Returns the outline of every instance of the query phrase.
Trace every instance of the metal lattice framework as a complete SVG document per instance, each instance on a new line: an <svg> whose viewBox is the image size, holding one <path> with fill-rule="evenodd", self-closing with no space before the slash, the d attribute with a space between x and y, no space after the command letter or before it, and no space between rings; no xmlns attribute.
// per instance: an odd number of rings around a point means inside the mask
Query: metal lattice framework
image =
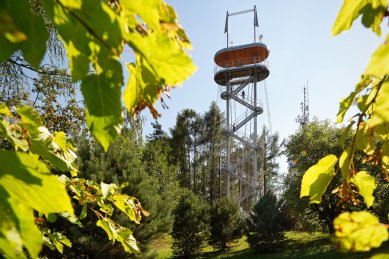
<svg viewBox="0 0 389 259"><path fill-rule="evenodd" d="M232 13L227 13L226 17L225 32L227 35L227 47L220 50L215 54L214 60L216 64L215 68L214 81L223 88L220 98L226 101L226 124L223 130L226 144L222 156L222 170L227 171L226 186L226 193L228 197L231 195L230 176L239 180L239 202L241 202L249 196L253 196L254 204L257 200L259 195L259 179L257 161L257 154L259 150L257 142L257 116L263 113L263 108L261 103L257 97L257 83L266 79L269 75L269 71L264 62L269 55L269 51L266 45L260 41L256 43L256 27L258 27L258 19L255 5L253 9ZM229 44L229 16L254 12L254 43L230 47ZM244 147L251 151L239 156L232 157L231 148L233 138ZM247 112L233 121L230 113L232 105L239 105L246 108ZM253 131L248 136L240 130L253 121ZM247 161L252 161L252 172L250 173L246 170L240 170ZM251 187L252 192L241 193L241 183ZM248 89L251 86L253 90Z"/></svg>

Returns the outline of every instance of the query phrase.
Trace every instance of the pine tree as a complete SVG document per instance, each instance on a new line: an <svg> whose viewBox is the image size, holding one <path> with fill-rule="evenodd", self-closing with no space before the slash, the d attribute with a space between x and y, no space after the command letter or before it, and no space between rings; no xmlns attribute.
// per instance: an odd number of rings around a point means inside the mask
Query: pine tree
<svg viewBox="0 0 389 259"><path fill-rule="evenodd" d="M173 238L173 255L185 258L189 258L197 254L204 245L209 235L208 223L209 217L209 209L207 204L202 201L199 197L195 195L192 191L184 189L181 195L176 208L173 210L174 220L172 236Z"/></svg>
<svg viewBox="0 0 389 259"><path fill-rule="evenodd" d="M210 235L209 244L218 249L223 251L228 249L228 243L232 241L241 237L241 232L240 209L237 203L227 198L222 198L215 203L211 208L210 219Z"/></svg>
<svg viewBox="0 0 389 259"><path fill-rule="evenodd" d="M281 243L284 238L284 234L283 232L288 226L288 222L284 214L281 204L277 201L276 196L269 192L268 192L258 201L250 215L246 220L245 229L245 233L247 237L247 241L252 248L268 251L277 248Z"/></svg>

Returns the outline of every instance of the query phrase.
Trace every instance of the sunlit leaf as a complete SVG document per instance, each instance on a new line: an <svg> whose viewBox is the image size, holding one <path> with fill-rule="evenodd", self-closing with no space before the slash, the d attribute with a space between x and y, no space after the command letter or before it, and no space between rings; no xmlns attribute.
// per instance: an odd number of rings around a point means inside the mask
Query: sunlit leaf
<svg viewBox="0 0 389 259"><path fill-rule="evenodd" d="M7 116L12 116L11 112L10 111L5 103L0 103L0 115Z"/></svg>
<svg viewBox="0 0 389 259"><path fill-rule="evenodd" d="M340 167L343 179L347 179L348 174L350 170L351 158L351 148L347 148L346 151L345 149L339 159L339 167Z"/></svg>
<svg viewBox="0 0 389 259"><path fill-rule="evenodd" d="M374 112L371 116L370 120L368 122L369 127L371 128L376 127L381 124L381 125L385 124L387 128L389 124L389 101L388 103L389 97L389 81L385 81L382 85L378 95L375 102L374 108Z"/></svg>
<svg viewBox="0 0 389 259"><path fill-rule="evenodd" d="M100 227L107 233L109 240L112 240L113 244L116 241L117 237L116 229L115 228L115 224L111 219L107 218L103 218L103 219L97 221L96 225Z"/></svg>
<svg viewBox="0 0 389 259"><path fill-rule="evenodd" d="M344 98L340 101L340 105L339 110L337 116L337 123L341 123L343 121L344 117L344 116L353 103L353 102L355 98L356 94L357 93L353 92L346 98Z"/></svg>
<svg viewBox="0 0 389 259"><path fill-rule="evenodd" d="M132 236L132 232L130 229L124 228L122 227L117 230L117 237L118 241L122 243L122 245L125 250L125 251L133 253L140 253L140 250L137 244L137 242L133 235Z"/></svg>
<svg viewBox="0 0 389 259"><path fill-rule="evenodd" d="M46 165L35 156L24 153L7 151L0 151L0 164L2 165L0 169L0 183L9 194L12 197L20 201L23 201L24 204L42 213L47 214L54 212L61 212L66 211L73 214L73 208L71 204L69 196L68 196L64 185L59 181L58 177L50 173Z"/></svg>
<svg viewBox="0 0 389 259"><path fill-rule="evenodd" d="M380 224L377 217L368 212L361 211L351 213L347 212L340 214L334 221L334 225L335 233L332 239L337 245L337 248L343 251L369 251L371 248L378 247L389 238L387 229L384 225Z"/></svg>
<svg viewBox="0 0 389 259"><path fill-rule="evenodd" d="M368 208L372 206L374 202L374 198L373 193L375 189L377 186L374 177L370 175L365 171L361 171L356 174L356 175L352 177L350 181L356 186L358 187L359 194L363 197L366 204Z"/></svg>
<svg viewBox="0 0 389 259"><path fill-rule="evenodd" d="M121 93L120 82L119 83L111 78L108 78L103 74L98 75L92 74L82 81L81 88L85 101L87 112L86 122L93 135L102 145L105 151L107 151L109 146L119 135L121 131L123 121L122 112L122 108L120 100Z"/></svg>
<svg viewBox="0 0 389 259"><path fill-rule="evenodd" d="M148 106L156 118L157 114L153 105L157 99L159 94L161 93L161 82L158 81L158 77L152 71L148 64L143 62L144 59L138 56L136 64L128 64L127 67L130 74L130 78L126 87L123 93L123 100L128 110L133 114L138 112Z"/></svg>
<svg viewBox="0 0 389 259"><path fill-rule="evenodd" d="M137 219L136 214L134 210L134 203L130 203L128 200L131 198L124 194L115 194L113 197L114 205L120 210L126 214L129 218L129 219L138 223L139 223Z"/></svg>
<svg viewBox="0 0 389 259"><path fill-rule="evenodd" d="M386 41L376 50L371 58L369 63L365 72L365 74L373 76L377 78L381 78L384 76L389 74L389 65L388 67L389 61L389 33L386 38Z"/></svg>
<svg viewBox="0 0 389 259"><path fill-rule="evenodd" d="M180 84L191 75L193 74L196 69L188 55L182 50L180 45L165 34L163 33L150 33L148 36L144 37L137 33L133 33L129 39L129 44L135 51L143 56L145 60L153 70L156 75L163 79L165 84L174 86Z"/></svg>
<svg viewBox="0 0 389 259"><path fill-rule="evenodd" d="M354 21L362 14L362 22L365 27L370 28L378 35L381 33L380 26L383 17L388 6L387 0L363 0L359 1L349 0L345 0L343 5L337 17L332 29L332 35L336 35L340 33L345 30L349 29Z"/></svg>
<svg viewBox="0 0 389 259"><path fill-rule="evenodd" d="M372 259L385 259L389 258L389 254L387 253L380 253L376 254L369 258Z"/></svg>
<svg viewBox="0 0 389 259"><path fill-rule="evenodd" d="M41 126L43 126L43 122L38 112L31 107L26 105L22 105L17 107L16 111L20 116L24 124L29 126L29 129L33 128L35 129Z"/></svg>
<svg viewBox="0 0 389 259"><path fill-rule="evenodd" d="M316 164L308 169L305 173L302 179L300 197L309 196L310 200L310 203L321 203L321 198L330 182L335 175L334 170L334 166L338 160L336 156L332 155L328 155L323 158Z"/></svg>
<svg viewBox="0 0 389 259"><path fill-rule="evenodd" d="M48 34L43 20L41 16L33 14L30 9L29 3L26 1L17 1L7 0L0 7L0 12L2 16L1 21L5 22L2 26L0 32L1 37L0 42L3 49L4 45L6 55L10 55L12 50L20 49L23 53L24 57L30 64L36 68L38 68L43 58L46 51L46 42L48 38ZM7 56L0 55L4 59L9 57ZM9 26L6 30L4 26Z"/></svg>

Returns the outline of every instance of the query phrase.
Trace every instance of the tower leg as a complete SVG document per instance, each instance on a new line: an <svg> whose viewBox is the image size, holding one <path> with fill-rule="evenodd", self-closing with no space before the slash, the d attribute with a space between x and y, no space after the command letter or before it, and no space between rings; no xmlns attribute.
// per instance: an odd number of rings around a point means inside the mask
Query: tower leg
<svg viewBox="0 0 389 259"><path fill-rule="evenodd" d="M257 162L257 113L255 113L254 120L254 130L253 143L255 148L254 149L253 169L254 183L254 200L253 198L254 206L257 202L258 198L258 181ZM257 104L257 82L254 82L254 105L256 108Z"/></svg>
<svg viewBox="0 0 389 259"><path fill-rule="evenodd" d="M230 195L230 173L231 168L230 163L230 134L226 134L227 136L227 166L226 185L226 195L229 199ZM228 131L231 129L230 124L231 123L230 120L230 98L227 98L226 106L226 110L227 124ZM231 86L229 85L227 85L227 94L229 97L231 90Z"/></svg>

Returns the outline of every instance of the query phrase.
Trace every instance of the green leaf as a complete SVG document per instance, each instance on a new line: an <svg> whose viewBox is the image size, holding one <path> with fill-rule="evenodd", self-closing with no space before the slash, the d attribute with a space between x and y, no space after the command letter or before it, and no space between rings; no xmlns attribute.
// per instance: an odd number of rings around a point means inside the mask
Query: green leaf
<svg viewBox="0 0 389 259"><path fill-rule="evenodd" d="M7 56L13 50L20 49L23 53L24 57L30 64L36 68L38 68L42 59L46 51L46 42L48 38L48 33L42 17L32 13L28 2L24 1L15 1L9 0L2 4L0 11L1 15L6 15L0 20L7 22L1 26L0 33L4 35L0 41L5 48ZM1 55L1 58L7 58L9 57ZM5 27L9 27L6 30Z"/></svg>
<svg viewBox="0 0 389 259"><path fill-rule="evenodd" d="M57 215L53 213L49 213L51 214L48 214L47 219L47 221L51 223L55 223L57 220Z"/></svg>
<svg viewBox="0 0 389 259"><path fill-rule="evenodd" d="M310 196L310 203L321 203L321 197L324 193L328 185L334 176L335 175L334 168L335 165L338 160L335 155L328 155L323 158L316 164L308 169L305 173L302 179L300 198L306 196Z"/></svg>
<svg viewBox="0 0 389 259"><path fill-rule="evenodd" d="M355 98L356 94L357 93L353 92L346 98L341 99L340 104L339 110L337 115L337 119L336 123L340 123L343 121L344 117L344 116L353 103Z"/></svg>
<svg viewBox="0 0 389 259"><path fill-rule="evenodd" d="M128 195L122 194L115 194L113 197L114 205L128 216L130 220L134 221L134 222L138 223L135 211L135 205L133 201Z"/></svg>
<svg viewBox="0 0 389 259"><path fill-rule="evenodd" d="M102 228L107 234L109 238L109 240L112 240L113 242L114 243L117 238L117 234L115 226L115 222L108 218L103 218L102 220L98 220L96 224L98 226Z"/></svg>
<svg viewBox="0 0 389 259"><path fill-rule="evenodd" d="M105 151L107 151L109 146L119 135L121 131L123 122L121 102L120 103L121 88L120 90L121 84L111 78L107 77L103 74L98 75L93 74L87 76L87 78L82 81L81 88L85 101L87 112L86 122L93 135L102 145Z"/></svg>
<svg viewBox="0 0 389 259"><path fill-rule="evenodd" d="M358 1L350 0L345 0L343 5L337 17L332 29L332 35L336 35L340 33L345 30L349 29L354 21L362 14L362 22L365 27L370 28L378 35L381 33L380 26L383 17L388 6L387 0L362 0Z"/></svg>
<svg viewBox="0 0 389 259"><path fill-rule="evenodd" d="M127 68L130 74L130 78L126 87L123 93L123 100L125 104L127 109L133 114L138 112L147 106L149 107L155 117L157 117L157 113L153 105L156 101L158 97L157 93L161 91L161 82L158 81L158 77L152 71L148 64L144 63L144 59L138 56L136 64L128 64Z"/></svg>
<svg viewBox="0 0 389 259"><path fill-rule="evenodd" d="M190 58L181 48L179 44L164 33L154 32L145 37L144 37L137 33L132 33L129 39L129 44L135 51L143 56L145 60L153 70L156 75L163 80L165 84L174 86L180 84L191 75L195 72L196 68L193 64Z"/></svg>
<svg viewBox="0 0 389 259"><path fill-rule="evenodd" d="M55 132L54 135L54 139L55 143L59 146L62 151L63 152L67 152L67 147L66 134L63 132Z"/></svg>
<svg viewBox="0 0 389 259"><path fill-rule="evenodd" d="M127 228L122 227L117 230L117 239L122 245L125 250L126 251L132 253L139 253L141 252L137 244L137 242L133 235L131 230Z"/></svg>
<svg viewBox="0 0 389 259"><path fill-rule="evenodd" d="M23 251L23 241L19 230L17 226L17 217L14 212L9 201L10 199L9 195L0 184L0 249L7 257L12 258L25 258Z"/></svg>
<svg viewBox="0 0 389 259"><path fill-rule="evenodd" d="M369 127L372 128L376 127L380 125L384 125L384 123L387 127L389 123L389 101L388 103L389 97L389 81L385 81L382 85L378 95L376 99L374 107L374 111L371 116L371 117L368 122L367 121Z"/></svg>
<svg viewBox="0 0 389 259"><path fill-rule="evenodd" d="M365 72L366 75L370 75L375 77L377 78L381 78L385 76L385 75L389 75L389 66L386 64L389 64L389 33L386 38L386 41L376 50L372 56Z"/></svg>
<svg viewBox="0 0 389 259"><path fill-rule="evenodd" d="M159 7L161 4L161 0L150 0L148 1L135 1L131 2L125 1L121 2L121 5L125 12L128 12L128 15L132 16L132 18L136 18L136 16L140 17L145 24L151 29L155 31L156 29L156 31L160 30L161 24L160 26Z"/></svg>
<svg viewBox="0 0 389 259"><path fill-rule="evenodd" d="M369 258L372 259L385 259L389 258L389 254L387 253L378 253L380 254L376 254Z"/></svg>
<svg viewBox="0 0 389 259"><path fill-rule="evenodd" d="M12 115L10 111L5 103L0 103L0 115L7 116L11 117Z"/></svg>
<svg viewBox="0 0 389 259"><path fill-rule="evenodd" d="M20 116L24 124L30 125L33 127L37 128L41 126L43 126L43 122L38 112L31 107L26 105L22 105L17 107L16 111Z"/></svg>
<svg viewBox="0 0 389 259"><path fill-rule="evenodd" d="M70 150L67 146L65 147L66 143L64 143L66 140L60 138L58 135L53 137L48 130L44 127L39 127L37 130L38 133L35 136L31 141L30 152L40 155L43 159L50 163L53 167L60 171L65 172L72 171L76 171L72 164L77 157L74 152ZM59 146L54 140L56 138L61 142ZM63 151L62 148L66 148Z"/></svg>
<svg viewBox="0 0 389 259"><path fill-rule="evenodd" d="M342 251L369 251L371 248L378 247L389 238L387 228L382 224L380 224L378 218L370 213L365 211L351 213L347 212L340 214L334 221L334 225L335 233L332 239L332 241L336 243L337 247Z"/></svg>
<svg viewBox="0 0 389 259"><path fill-rule="evenodd" d="M340 167L343 179L347 179L348 174L350 170L351 158L351 148L347 148L346 151L345 149L339 159L339 167Z"/></svg>
<svg viewBox="0 0 389 259"><path fill-rule="evenodd" d="M367 207L368 208L372 206L374 202L374 198L373 193L374 191L377 186L375 180L375 178L370 175L365 171L360 171L353 177L352 177L350 181L356 186L358 187L359 193L364 199L365 202Z"/></svg>
<svg viewBox="0 0 389 259"><path fill-rule="evenodd" d="M88 209L87 203L84 203L82 209L80 216L80 219L82 219L86 218L87 214L87 207Z"/></svg>
<svg viewBox="0 0 389 259"><path fill-rule="evenodd" d="M41 3L45 9L46 13L50 18L56 27L66 50L70 69L73 81L77 81L83 79L89 70L89 56L91 56L91 51L90 46L95 44L83 24L79 22L60 4L56 1L46 0L42 0ZM61 2L67 7L65 0Z"/></svg>
<svg viewBox="0 0 389 259"><path fill-rule="evenodd" d="M19 231L24 245L27 249L32 259L33 258L37 258L41 249L43 243L41 233L35 223L34 218L34 212L32 208L25 206L24 202L14 198L10 198L9 200L12 208L17 218L16 220Z"/></svg>
<svg viewBox="0 0 389 259"><path fill-rule="evenodd" d="M59 181L58 177L50 173L50 172L44 163L38 160L36 156L24 153L8 151L0 151L0 164L2 165L0 169L0 183L13 199L14 198L22 202L26 205L44 214L67 211L73 214L73 208L64 185Z"/></svg>

